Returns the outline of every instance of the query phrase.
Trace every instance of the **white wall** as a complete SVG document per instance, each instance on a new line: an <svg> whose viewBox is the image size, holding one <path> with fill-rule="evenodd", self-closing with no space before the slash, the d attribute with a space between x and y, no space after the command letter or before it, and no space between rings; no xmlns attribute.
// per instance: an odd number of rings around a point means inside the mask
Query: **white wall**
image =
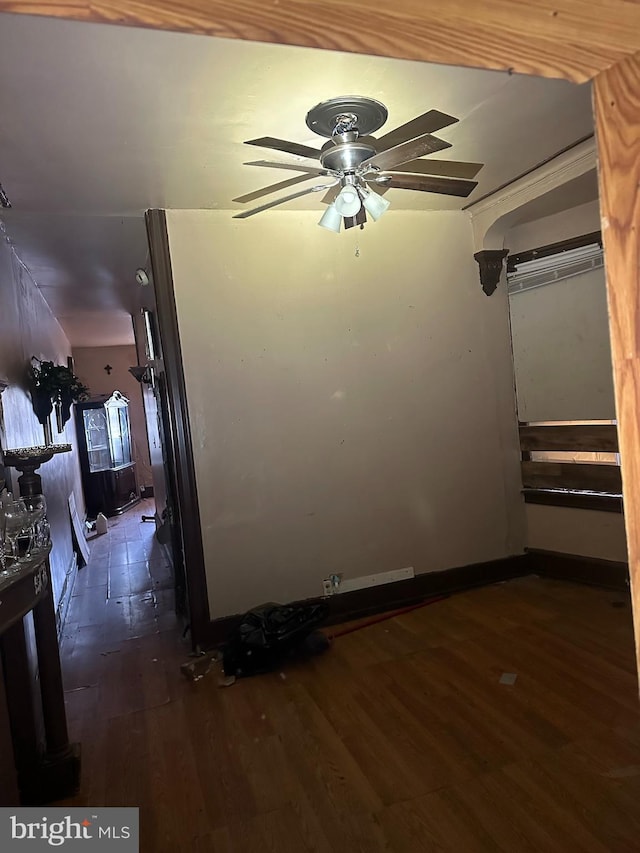
<svg viewBox="0 0 640 853"><path fill-rule="evenodd" d="M628 561L623 515L610 512L601 512L576 508L526 504L527 528L527 547L622 562Z"/></svg>
<svg viewBox="0 0 640 853"><path fill-rule="evenodd" d="M600 269L534 289L514 294L510 301L514 361L519 420L525 421L615 419L615 409L604 270ZM598 202L596 201L512 228L504 241L511 255L599 230L600 226Z"/></svg>
<svg viewBox="0 0 640 853"><path fill-rule="evenodd" d="M519 419L524 422L555 420L574 420L615 419L615 407L604 269L598 269L567 279L512 295L510 301L513 349Z"/></svg>
<svg viewBox="0 0 640 853"><path fill-rule="evenodd" d="M408 566L427 572L520 553L524 543L524 511L521 498L506 297L499 293L489 299L482 293L472 252L471 229L466 214L391 212L380 222L336 236L317 227L317 212L272 212L248 221L235 221L224 211L167 211L167 221L192 434L212 619L270 600L289 600L320 595L322 579L334 571L351 577Z"/></svg>
<svg viewBox="0 0 640 853"><path fill-rule="evenodd" d="M591 233L601 229L599 202L596 200L570 208L548 216L516 225L509 230L505 242L511 254L525 251Z"/></svg>

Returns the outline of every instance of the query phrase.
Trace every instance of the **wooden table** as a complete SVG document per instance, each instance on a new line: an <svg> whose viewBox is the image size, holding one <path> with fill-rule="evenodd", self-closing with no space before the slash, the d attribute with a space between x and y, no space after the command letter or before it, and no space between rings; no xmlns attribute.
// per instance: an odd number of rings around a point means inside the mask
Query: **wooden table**
<svg viewBox="0 0 640 853"><path fill-rule="evenodd" d="M69 743L52 591L47 549L28 562L23 563L18 571L0 577L0 805L35 805L62 799L76 792L79 786L80 764L79 745ZM29 638L32 633L35 640L36 655L29 652ZM27 631L27 615L32 613L33 630Z"/></svg>

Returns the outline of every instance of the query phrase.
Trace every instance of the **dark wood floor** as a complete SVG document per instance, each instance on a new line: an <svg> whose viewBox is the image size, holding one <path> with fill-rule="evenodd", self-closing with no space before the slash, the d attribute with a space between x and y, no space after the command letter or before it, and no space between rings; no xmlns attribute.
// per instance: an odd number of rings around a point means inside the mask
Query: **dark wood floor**
<svg viewBox="0 0 640 853"><path fill-rule="evenodd" d="M618 594L531 577L473 591L337 639L329 653L309 663L219 689L215 671L192 684L179 673L188 654L171 609L170 573L152 536L153 525L139 523L140 511L127 514L94 548L91 564L80 572L62 648L71 734L83 744L83 785L74 805L130 805L141 807L142 852L209 851L216 853L330 853L524 851L551 853L640 851L640 723L629 605ZM512 686L499 683L504 672L518 675Z"/></svg>

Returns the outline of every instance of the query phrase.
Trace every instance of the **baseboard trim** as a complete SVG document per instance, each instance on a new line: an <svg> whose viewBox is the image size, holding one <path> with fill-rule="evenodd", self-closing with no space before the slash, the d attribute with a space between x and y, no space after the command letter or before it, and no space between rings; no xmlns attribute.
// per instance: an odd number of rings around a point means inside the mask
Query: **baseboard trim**
<svg viewBox="0 0 640 853"><path fill-rule="evenodd" d="M74 551L68 568L65 574L65 578L59 600L56 607L56 624L58 640L60 642L64 628L75 583L78 571L78 554Z"/></svg>
<svg viewBox="0 0 640 853"><path fill-rule="evenodd" d="M613 561L597 558L540 549L527 549L527 556L530 561L530 571L541 576L607 588L620 591L627 590L629 586L629 567L627 562Z"/></svg>
<svg viewBox="0 0 640 853"><path fill-rule="evenodd" d="M439 571L419 574L412 578L390 584L357 590L328 597L305 600L305 604L326 601L329 605L329 617L326 624L335 624L415 604L433 596L453 593L518 577L531 573L529 554L520 554L501 559ZM203 649L211 648L221 645L243 617L240 613L210 621L204 638Z"/></svg>

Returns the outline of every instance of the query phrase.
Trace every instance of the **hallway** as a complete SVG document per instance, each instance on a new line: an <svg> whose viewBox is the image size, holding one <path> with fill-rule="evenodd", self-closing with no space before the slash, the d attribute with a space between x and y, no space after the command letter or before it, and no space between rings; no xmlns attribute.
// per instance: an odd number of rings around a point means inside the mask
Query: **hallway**
<svg viewBox="0 0 640 853"><path fill-rule="evenodd" d="M139 745L145 738L135 729L136 713L167 704L171 697L171 682L178 682L178 665L189 652L188 644L180 639L178 621L173 609L174 594L172 572L163 548L154 540L155 524L141 521L142 515L153 515L153 500L145 500L122 516L110 519L108 534L92 540L90 561L78 574L63 635L61 653L69 729L72 740L82 742L82 791L77 803L115 805L123 802L122 786L128 774L129 759L136 755L136 747L128 748L126 738L133 738ZM138 804L135 796L129 804Z"/></svg>
<svg viewBox="0 0 640 853"><path fill-rule="evenodd" d="M82 791L69 805L140 807L142 853L410 853L503 851L509 853L637 852L640 833L640 725L629 605L619 593L532 577L470 591L337 639L332 649L317 659L219 690L215 669L197 682L186 681L179 671L189 652L172 609L171 574L149 524L139 522L150 506L144 504L111 523L109 534L94 541L90 565L80 570L62 650L71 739L83 743ZM504 671L518 675L514 685L499 683Z"/></svg>

